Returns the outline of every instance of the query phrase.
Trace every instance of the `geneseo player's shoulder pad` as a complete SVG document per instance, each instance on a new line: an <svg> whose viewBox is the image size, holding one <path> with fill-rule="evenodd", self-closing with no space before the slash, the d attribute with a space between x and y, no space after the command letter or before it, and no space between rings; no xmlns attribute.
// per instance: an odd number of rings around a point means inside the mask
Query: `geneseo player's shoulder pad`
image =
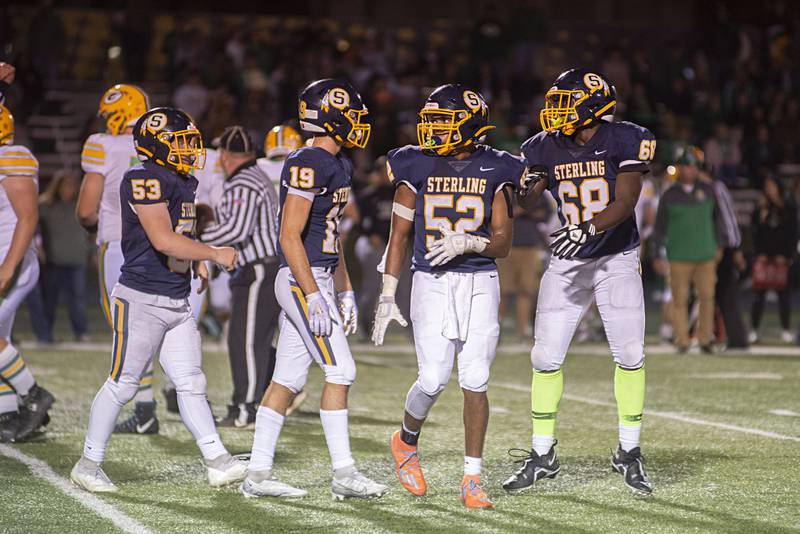
<svg viewBox="0 0 800 534"><path fill-rule="evenodd" d="M427 155L421 147L414 145L407 145L389 151L387 158L387 167L390 181L395 185L401 183L405 183L417 191L424 186L424 182L433 166L434 156Z"/></svg>
<svg viewBox="0 0 800 534"><path fill-rule="evenodd" d="M307 190L321 190L327 187L334 172L335 156L322 149L313 147L303 147L291 153L284 162L281 177L281 183L293 188Z"/></svg>
<svg viewBox="0 0 800 534"><path fill-rule="evenodd" d="M28 148L20 145L5 145L0 147L0 174L7 176L37 176L39 165L37 160Z"/></svg>
<svg viewBox="0 0 800 534"><path fill-rule="evenodd" d="M497 171L495 175L497 177L496 188L506 183L512 184L515 188L519 185L521 178L527 167L526 161L524 157L514 155L506 151L496 149L491 147L487 147L487 156L497 161Z"/></svg>
<svg viewBox="0 0 800 534"><path fill-rule="evenodd" d="M179 178L166 169L156 164L143 164L134 167L125 172L121 185L121 201L136 204L154 204L168 201L174 188L175 182Z"/></svg>
<svg viewBox="0 0 800 534"><path fill-rule="evenodd" d="M81 154L81 166L85 173L91 172L103 174L105 170L107 159L107 153L106 142L109 136L103 133L96 133L89 136L85 142Z"/></svg>
<svg viewBox="0 0 800 534"><path fill-rule="evenodd" d="M654 136L648 129L634 123L623 121L611 123L612 133L616 147L616 154L620 172L640 172L647 173L649 169L649 164L654 158L656 147L656 141Z"/></svg>

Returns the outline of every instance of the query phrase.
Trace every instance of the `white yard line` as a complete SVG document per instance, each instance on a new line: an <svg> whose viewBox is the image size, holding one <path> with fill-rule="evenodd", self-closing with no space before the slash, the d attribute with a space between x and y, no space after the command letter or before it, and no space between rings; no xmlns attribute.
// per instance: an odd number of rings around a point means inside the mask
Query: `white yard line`
<svg viewBox="0 0 800 534"><path fill-rule="evenodd" d="M765 437L775 439L800 442L800 437L785 435L758 429L724 423L709 421L672 412L667 412L645 409L644 415L672 420L700 426L717 428ZM563 394L563 398L572 401L587 404L599 406L616 408L616 403L569 394ZM491 383L491 386L503 388L521 392L530 393L530 386L521 385L510 383Z"/></svg>
<svg viewBox="0 0 800 534"><path fill-rule="evenodd" d="M124 532L135 534L146 534L153 532L134 519L113 507L112 505L92 494L76 488L70 481L56 474L48 464L36 458L27 455L9 445L0 444L0 453L4 456L18 461L26 465L33 475L45 481L58 489L67 496L71 497L96 514L110 521Z"/></svg>

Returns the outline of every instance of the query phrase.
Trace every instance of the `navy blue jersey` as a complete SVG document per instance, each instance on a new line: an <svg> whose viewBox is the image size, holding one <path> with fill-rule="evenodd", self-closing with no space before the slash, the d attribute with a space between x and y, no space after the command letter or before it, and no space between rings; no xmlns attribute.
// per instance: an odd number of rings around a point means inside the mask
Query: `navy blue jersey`
<svg viewBox="0 0 800 534"><path fill-rule="evenodd" d="M196 226L195 205L195 194L198 182L193 176L175 174L162 166L149 162L145 162L126 171L120 185L121 223L121 244L124 260L119 281L125 286L142 292L179 299L187 297L190 291L191 271L191 262L168 257L155 249L149 240L135 211L137 205L165 203L175 232L194 239Z"/></svg>
<svg viewBox="0 0 800 534"><path fill-rule="evenodd" d="M525 164L523 159L481 144L470 156L459 160L454 157L433 155L417 146L409 145L388 152L389 177L394 184L406 184L416 192L415 217L414 224L415 232L412 263L413 269L425 272L451 271L456 272L472 272L496 269L494 258L473 253L462 255L441 266L432 267L424 257L432 243L441 237L440 226L444 224L457 231L489 238L494 197L505 185L517 186L525 170Z"/></svg>
<svg viewBox="0 0 800 534"><path fill-rule="evenodd" d="M648 165L653 158L656 144L653 134L645 128L629 122L603 123L586 145L580 146L569 137L557 132L541 132L523 143L521 150L529 166L544 165L549 170L549 190L558 203L558 214L562 224L579 224L590 219L603 210L615 199L616 176L622 172L648 172ZM595 258L630 250L639 246L640 241L634 214L617 225L591 238L576 257L583 258Z"/></svg>
<svg viewBox="0 0 800 534"><path fill-rule="evenodd" d="M316 147L304 147L293 152L285 160L281 176L280 199L281 212L290 188L313 200L307 223L301 236L309 263L313 267L321 267L336 268L339 260L339 224L351 190L352 165L348 158L341 153L334 155L324 149ZM282 251L279 246L281 266L288 266Z"/></svg>

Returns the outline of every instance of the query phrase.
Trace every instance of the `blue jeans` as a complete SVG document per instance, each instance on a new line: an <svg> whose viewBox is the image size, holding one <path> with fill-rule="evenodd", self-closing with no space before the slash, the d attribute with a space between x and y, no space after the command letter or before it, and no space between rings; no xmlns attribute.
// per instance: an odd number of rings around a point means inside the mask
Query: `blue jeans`
<svg viewBox="0 0 800 534"><path fill-rule="evenodd" d="M86 335L88 330L88 323L86 315L86 305L87 275L85 265L60 265L49 263L46 266L44 280L44 295L45 313L51 326L55 324L55 313L60 294L64 294L74 336L77 338Z"/></svg>

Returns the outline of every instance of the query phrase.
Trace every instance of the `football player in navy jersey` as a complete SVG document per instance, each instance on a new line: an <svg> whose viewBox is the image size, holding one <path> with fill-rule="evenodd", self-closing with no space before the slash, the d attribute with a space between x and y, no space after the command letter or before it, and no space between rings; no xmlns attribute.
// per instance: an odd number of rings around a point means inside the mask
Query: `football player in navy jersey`
<svg viewBox="0 0 800 534"><path fill-rule="evenodd" d="M315 361L326 375L320 405L320 417L332 462L333 478L331 488L334 499L381 497L388 488L364 476L356 468L350 449L347 405L349 388L356 376L356 367L345 336L355 332L358 321L355 299L340 245L338 225L351 192L352 164L340 149L366 147L371 126L363 121L368 112L360 96L350 84L339 80L325 79L310 84L299 96L299 117L301 128L314 136L311 145L294 151L286 158L280 181L280 223L279 252L281 264L275 283L276 297L284 313L280 326L274 374L256 415L256 426L250 464L240 490L247 497L304 497L308 492L277 480L272 473L277 441L284 422L286 411L296 394L303 390L310 365Z"/></svg>
<svg viewBox="0 0 800 534"><path fill-rule="evenodd" d="M617 92L608 80L596 71L573 69L561 74L547 93L540 118L543 131L525 142L521 149L530 169L520 187L520 200L523 205L532 205L546 189L555 198L563 227L551 235L552 258L542 280L538 300L534 345L531 352L533 370L532 391L533 446L519 469L503 483L507 491L518 491L531 487L536 480L555 477L561 468L555 452L555 422L563 387L562 365L575 330L584 312L595 300L602 319L615 364L614 387L618 410L619 447L612 457L612 467L624 477L625 484L635 492L649 495L652 487L644 468L639 442L645 393L644 346L645 315L639 256L639 239L634 211L642 185L642 177L654 155L656 140L647 129L629 122L613 122Z"/></svg>
<svg viewBox="0 0 800 534"><path fill-rule="evenodd" d="M229 270L236 265L236 251L229 247L212 247L195 241L195 193L198 181L189 173L203 164L204 152L201 135L188 115L174 108L155 108L141 116L134 127L135 148L142 163L126 172L120 185L122 210L121 246L124 257L120 278L112 293L114 337L110 375L94 398L83 454L71 472L71 480L81 488L94 492L110 492L118 490L101 468L107 445L120 409L136 395L140 379L159 350L161 366L175 385L181 417L195 439L204 459L209 483L214 487L244 479L246 465L232 457L221 442L206 398L206 381L201 366L200 336L188 302L192 273L206 281L209 275L203 261L213 261Z"/></svg>
<svg viewBox="0 0 800 534"><path fill-rule="evenodd" d="M382 345L386 329L392 320L407 325L395 302L395 294L409 239L413 239L411 314L419 371L418 378L408 391L402 427L391 436L391 448L400 482L413 495L425 495L427 488L417 452L419 433L432 407L449 380L454 361L458 357L458 378L464 397L465 450L464 475L461 485L461 501L470 508L487 508L493 505L480 486L481 461L489 411L486 392L499 334L498 310L500 294L495 258L507 256L511 245L513 189L526 174L523 159L482 144L490 127L487 103L479 93L459 84L443 85L432 92L420 113L420 122L417 128L419 146L406 146L388 152L389 175L396 187L391 228L380 299L376 311L372 341Z"/></svg>

